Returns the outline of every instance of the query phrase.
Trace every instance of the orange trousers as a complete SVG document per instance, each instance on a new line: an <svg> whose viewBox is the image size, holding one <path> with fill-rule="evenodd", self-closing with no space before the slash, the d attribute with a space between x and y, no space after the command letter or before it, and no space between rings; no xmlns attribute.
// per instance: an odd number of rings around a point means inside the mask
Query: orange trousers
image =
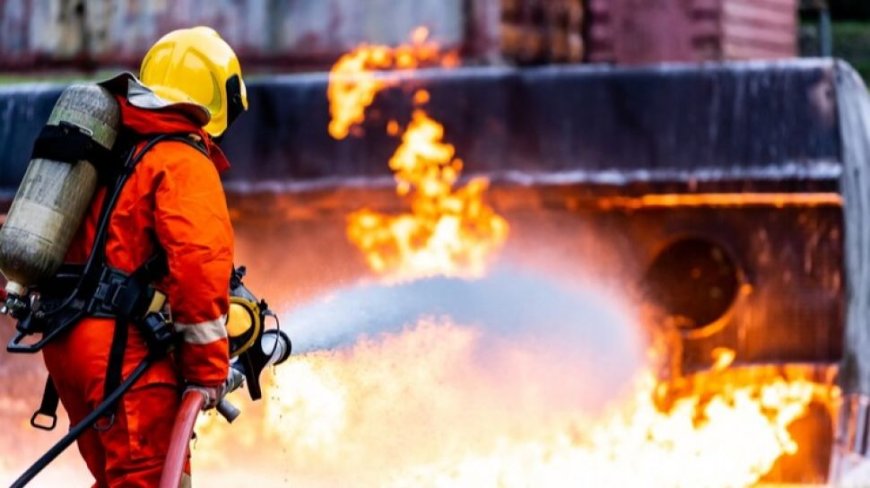
<svg viewBox="0 0 870 488"><path fill-rule="evenodd" d="M89 429L78 439L78 448L95 480L94 487L156 487L160 479L174 421L180 405L180 394L177 367L170 356L156 362L121 400L114 410L114 416L100 421L96 428ZM61 401L69 416L70 425L74 425L95 409L104 398L105 377L115 324L113 320L88 318L73 327L69 334L50 343L44 350L45 363L57 389ZM133 326L128 326L128 337L122 370L124 379L145 358L148 349Z"/></svg>

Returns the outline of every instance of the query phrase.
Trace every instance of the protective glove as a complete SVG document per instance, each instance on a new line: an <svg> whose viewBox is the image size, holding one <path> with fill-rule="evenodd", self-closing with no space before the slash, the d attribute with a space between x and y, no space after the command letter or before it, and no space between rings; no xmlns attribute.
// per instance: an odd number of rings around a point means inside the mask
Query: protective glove
<svg viewBox="0 0 870 488"><path fill-rule="evenodd" d="M237 369L230 367L228 371L228 377L224 384L217 387L209 387L193 384L189 384L185 389L185 393L188 391L196 391L201 393L206 400L203 410L208 410L215 407L229 393L239 388L244 384L245 378L243 374Z"/></svg>
<svg viewBox="0 0 870 488"><path fill-rule="evenodd" d="M205 400L203 410L208 410L214 408L226 394L226 385L222 385L217 387L208 387L194 384L190 384L185 388L184 393L191 391L198 392L202 394Z"/></svg>

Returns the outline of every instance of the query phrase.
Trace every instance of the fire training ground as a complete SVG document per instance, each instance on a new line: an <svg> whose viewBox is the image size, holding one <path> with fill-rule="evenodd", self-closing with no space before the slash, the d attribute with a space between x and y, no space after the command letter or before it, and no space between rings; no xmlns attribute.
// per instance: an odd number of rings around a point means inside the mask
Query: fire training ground
<svg viewBox="0 0 870 488"><path fill-rule="evenodd" d="M833 482L870 455L870 261L867 210L870 204L870 100L863 82L850 66L830 59L631 69L584 67L434 69L406 74L379 95L373 105L385 121L407 109L407 90L426 87L468 173L489 176L491 196L511 223L514 242L541 246L538 235L552 235L546 226L559 221L559 240L545 244L581 256L603 252L583 236L594 235L621 264L626 281L639 284L656 308L687 319L676 325L674 376L688 377L716 368L716 351L733 350L733 367L792 367L806 370L821 381L836 381L843 395L839 409L816 411L812 439L805 445L814 462L804 466ZM378 136L340 141L330 138L326 74L261 78L247 87L250 107L223 146L234 166L224 179L229 204L239 223L236 233L281 241L257 251L259 260L273 264L275 274L288 274L287 256L339 235L324 223L344 222L347 214L367 203L390 201L390 148ZM26 170L94 179L94 168L73 175L69 163L38 158L27 168L32 145L46 125L63 128L70 97L107 117L115 110L102 89L89 86L0 89L0 187L8 205ZM263 326L269 309L248 292L241 293L239 316L248 316L253 344L235 363L255 396L259 370L289 354L289 343L281 333ZM297 286L349 282L365 274L349 249L305 254L307 270ZM12 275L10 313L27 309L26 289L39 272ZM683 286L697 269L712 270L720 295L711 300L708 288ZM38 349L22 338L31 332L26 323L10 349ZM588 263L572 265L569 259L563 272L589 273ZM112 140L94 130L94 141L106 149ZM159 343L161 323L148 326ZM315 271L337 267L344 270L328 275Z"/></svg>

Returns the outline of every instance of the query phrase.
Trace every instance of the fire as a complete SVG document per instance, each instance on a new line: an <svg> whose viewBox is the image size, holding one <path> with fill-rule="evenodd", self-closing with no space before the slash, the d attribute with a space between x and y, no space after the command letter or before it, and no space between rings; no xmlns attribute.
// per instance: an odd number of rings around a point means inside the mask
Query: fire
<svg viewBox="0 0 870 488"><path fill-rule="evenodd" d="M531 346L496 340L481 329L429 318L398 333L365 338L346 349L309 353L277 369L257 432L245 441L265 454L276 453L287 483L315 480L322 485L455 487L502 486L646 486L650 487L747 486L758 482L780 456L798 449L786 427L803 414L811 401L830 401L831 388L800 378L786 378L772 371L743 384L732 384L711 395L699 384L665 412L652 402L657 383L649 367L640 371L626 385L584 361L580 344L575 358L544 358ZM214 435L204 435L198 448L208 451Z"/></svg>
<svg viewBox="0 0 870 488"><path fill-rule="evenodd" d="M833 405L839 392L830 383L777 366L753 370L734 368L735 350L714 348L710 373L663 382L654 373L661 365L655 354L626 380L592 360L594 345L567 339L545 323L534 323L527 338L502 337L481 327L441 318L423 319L399 332L365 337L345 347L293 356L265 379L265 398L258 404L242 401L237 393L230 398L242 406L245 414L231 427L213 414L202 418L194 448L195 475L207 485L396 486L434 487L551 486L738 487L758 483L782 455L800 453L788 426L806 414L811 402ZM457 188L463 164L444 137L444 127L424 111L432 96L422 89L413 93L414 111L404 133L397 120L388 121L387 132L402 139L388 166L395 172L398 195L410 202L410 212L391 216L364 209L349 216L348 234L364 253L370 268L389 279L402 280L434 275L483 276L489 259L506 241L509 224L482 200L489 182L478 177ZM341 140L365 119L365 110L389 81L373 71L392 68L409 69L442 56L420 29L407 47L364 46L340 58L330 77L331 136ZM0 478L11 479L13 463L0 457ZM601 328L627 324L601 323Z"/></svg>
<svg viewBox="0 0 870 488"><path fill-rule="evenodd" d="M462 161L454 157L454 147L443 142L443 127L421 110L416 110L398 148L389 163L397 181L397 194L410 197L412 212L394 216L363 209L349 216L348 236L363 252L369 265L373 270L394 280L399 280L438 275L455 276L483 276L489 258L506 240L508 229L507 222L483 202L483 195L489 183L483 178L475 178L459 189L454 188L462 168Z"/></svg>
<svg viewBox="0 0 870 488"><path fill-rule="evenodd" d="M398 215L386 215L365 208L349 216L347 236L364 254L369 267L392 282L434 275L475 277L483 276L490 257L507 239L508 223L483 202L483 195L489 184L485 178L474 178L464 186L456 188L464 164L455 155L455 147L443 141L444 129L440 123L430 117L423 108L431 99L429 91L415 90L412 98L416 108L408 125L401 137L401 143L388 164L395 174L398 195L409 200L411 212ZM372 70L394 68L411 69L440 55L437 45L427 41L428 31L421 28L413 32L413 43L395 48L364 45L343 56L332 69L328 91L332 118L329 129L331 136L340 140L347 136L353 126L364 121L366 108L371 104L377 92L387 86L387 81L377 76ZM398 122L392 119L387 126L387 134L397 135L400 130Z"/></svg>
<svg viewBox="0 0 870 488"><path fill-rule="evenodd" d="M399 69L413 69L423 64L431 64L444 58L445 62L450 59L442 56L436 43L428 40L429 32L424 26L414 30L411 43L397 47L363 44L352 51L340 57L331 70L327 94L330 102L331 121L329 127L329 134L336 139L344 139L349 135L352 127L363 122L365 118L365 109L372 104L376 94L391 82L376 75L376 70Z"/></svg>
<svg viewBox="0 0 870 488"><path fill-rule="evenodd" d="M263 405L246 407L255 423L233 433L232 443L256 450L261 466L280 467L278 478L288 483L324 486L563 486L736 487L757 484L782 456L800 451L788 428L815 402L831 405L838 391L828 383L789 371L788 367L735 369L736 351L722 347L712 350L713 366L708 373L662 381L656 375L664 362L654 346L642 368L622 376L596 359L596 346L543 323L528 324L528 336L503 336L480 325L458 324L448 317L423 319L399 332L365 337L346 347L296 356L274 371ZM397 194L409 202L410 212L391 216L366 209L350 214L347 235L362 251L370 268L391 282L430 276L480 277L486 274L488 261L507 239L508 223L482 200L489 182L477 177L458 187L463 165L453 146L444 140L444 127L424 110L431 94L420 89L413 94L414 110L404 132L396 119L387 122L388 135L401 135L401 142L388 163L395 176ZM333 70L329 88L332 136L340 140L365 119L365 109L389 82L373 70L412 67L439 54L419 30L411 45L398 48L366 45L341 58ZM225 430L213 423L205 425L196 458L223 466L229 457L219 447L229 444ZM636 327L635 323L601 323L599 327ZM584 316L597 317L596 310L582 310ZM609 353L620 348L608 342Z"/></svg>

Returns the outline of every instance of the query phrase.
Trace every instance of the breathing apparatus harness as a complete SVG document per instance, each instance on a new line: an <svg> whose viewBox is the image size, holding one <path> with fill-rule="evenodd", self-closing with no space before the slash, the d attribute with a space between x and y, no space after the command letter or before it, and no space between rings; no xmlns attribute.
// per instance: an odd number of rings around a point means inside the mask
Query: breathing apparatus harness
<svg viewBox="0 0 870 488"><path fill-rule="evenodd" d="M16 326L17 333L6 346L10 353L35 353L87 316L116 319L105 384L106 397L121 384L121 366L130 321L136 325L148 342L151 358L158 357L165 353L171 345L173 334L172 326L160 311L165 297L149 285L167 273L165 257L159 251L129 275L108 266L105 251L109 222L121 191L138 163L149 150L162 141L189 139L181 135L162 135L149 139L139 151L134 148L128 151L122 166L106 179L115 180L107 184L107 190L98 221L93 247L84 265L64 265L53 278L40 285L29 301L7 304L13 317L19 320ZM43 138L44 132L36 141L34 154L74 164L81 155L75 150L63 155L63 149L83 139ZM50 431L56 425L57 393L49 377L41 406L31 419L31 426ZM42 335L37 341L25 344L24 339L38 334ZM106 160L102 158L101 175L108 172ZM49 418L49 425L38 422L40 417Z"/></svg>
<svg viewBox="0 0 870 488"><path fill-rule="evenodd" d="M169 272L165 256L155 242L156 253L132 273L127 274L108 266L105 251L109 222L120 194L131 174L147 152L161 142L176 141L188 144L207 155L205 148L187 134L165 134L147 139L138 150L134 144L115 144L129 149L124 153L101 151L84 132L74 126L43 130L34 146L34 156L74 164L83 159L97 162L98 171L107 189L99 217L93 247L84 265L63 265L53 278L35 287L34 293L6 301L5 311L18 320L16 334L7 345L9 353L35 353L86 317L115 318L115 324L106 375L104 400L13 483L12 487L24 486L89 428L108 429L114 421L113 411L118 401L138 380L156 360L168 354L176 342L177 336L170 318L164 313L166 297L152 286ZM259 380L260 373L270 364L279 364L289 356L291 343L265 301L257 299L243 284L245 267L234 269L229 283L231 319L228 323L231 358L235 358L227 385L227 393L246 384L253 400L262 396ZM51 431L57 424L58 394L49 376L40 406L31 419L31 426ZM138 330L147 344L149 353L127 378L122 380L122 364L131 322ZM216 409L231 422L238 416L239 411L224 399ZM275 320L276 328L266 330L264 324L269 316ZM124 160L123 165L113 171L110 162ZM42 336L31 343L24 340L36 335Z"/></svg>

